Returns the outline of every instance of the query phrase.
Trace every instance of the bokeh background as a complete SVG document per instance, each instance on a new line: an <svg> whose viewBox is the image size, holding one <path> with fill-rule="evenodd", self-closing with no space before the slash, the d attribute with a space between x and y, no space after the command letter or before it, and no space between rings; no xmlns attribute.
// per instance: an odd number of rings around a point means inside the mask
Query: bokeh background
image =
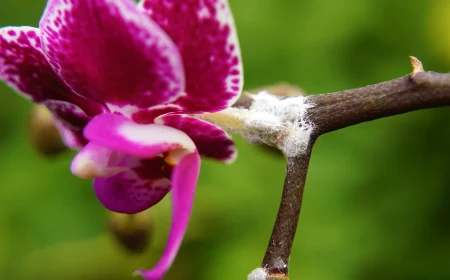
<svg viewBox="0 0 450 280"><path fill-rule="evenodd" d="M450 109L442 108L415 112L379 120L344 129L321 137L314 149L307 181L304 203L290 265L291 279L325 280L380 279L390 280L450 279L450 172L449 168L450 142ZM450 68L450 0L230 0L239 33L244 62L247 89L280 81L286 81L300 86L310 94L337 91L392 79L410 73L409 54L420 58L428 70L447 72ZM31 104L0 83L0 279L5 280L114 280L131 279L131 272L138 268L151 267L157 260L163 250L170 220L170 197L149 211L152 216L151 246L144 254L132 254L119 245L108 230L107 213L96 200L89 181L80 180L71 175L68 167L74 153L70 152L48 159L39 155L29 143L28 117ZM236 138L240 154L235 164L227 166L211 161L204 161L191 223L179 255L166 279L242 279L261 262L276 215L283 184L285 163L284 158ZM0 26L15 25L37 25L46 0L2 0L0 6Z"/></svg>

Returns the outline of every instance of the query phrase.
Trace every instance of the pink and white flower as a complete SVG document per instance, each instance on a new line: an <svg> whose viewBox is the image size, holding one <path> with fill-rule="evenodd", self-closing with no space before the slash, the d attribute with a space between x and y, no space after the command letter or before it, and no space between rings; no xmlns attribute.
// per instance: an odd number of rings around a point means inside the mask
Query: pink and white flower
<svg viewBox="0 0 450 280"><path fill-rule="evenodd" d="M228 135L218 127L188 115L220 111L232 105L242 90L243 77L239 46L231 13L226 0L144 0L137 5L131 0L49 0L38 29L30 27L5 27L0 29L0 79L34 102L46 105L54 115L56 123L67 146L81 149L72 162L71 171L81 178L94 178L94 190L100 202L111 211L126 213L137 213L157 204L170 190L172 194L173 212L172 225L165 251L158 264L151 270L142 270L138 272L147 279L161 279L172 263L180 246L189 220L200 167L200 155L229 163L235 156L234 144Z"/></svg>

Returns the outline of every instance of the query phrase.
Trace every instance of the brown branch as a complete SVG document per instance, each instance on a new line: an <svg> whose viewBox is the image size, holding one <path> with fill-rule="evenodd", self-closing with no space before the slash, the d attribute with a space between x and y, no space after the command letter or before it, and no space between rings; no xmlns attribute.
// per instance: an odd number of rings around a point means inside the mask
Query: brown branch
<svg viewBox="0 0 450 280"><path fill-rule="evenodd" d="M412 74L389 81L360 88L319 95L313 95L308 97L309 102L316 105L308 110L308 119L314 126L313 136L306 153L294 158L288 159L287 171L281 203L269 244L262 263L262 267L269 275L267 279L276 279L272 277L288 276L288 263L296 230L303 197L303 192L313 145L316 139L323 134L364 122L417 110L437 107L450 106L450 74L444 74L424 71L421 62L412 56L411 61L413 68ZM247 95L243 95L234 106L248 108L252 105L252 99ZM287 96L282 94L276 94L282 96Z"/></svg>
<svg viewBox="0 0 450 280"><path fill-rule="evenodd" d="M261 266L266 269L269 275L288 275L288 263L300 213L303 197L304 188L313 144L312 142L309 149L307 149L306 153L294 158L289 158L287 167L283 193L279 210L266 253Z"/></svg>
<svg viewBox="0 0 450 280"><path fill-rule="evenodd" d="M312 95L308 97L309 102L317 106L308 110L308 118L315 126L315 135L319 136L326 133L364 122L417 110L437 107L450 106L450 74L437 73L433 72L419 72L421 71L392 80L359 88L324 94ZM236 107L249 108L252 103L252 99L246 93L233 105ZM254 89L249 92L255 92Z"/></svg>
<svg viewBox="0 0 450 280"><path fill-rule="evenodd" d="M417 110L436 107L450 106L450 74L443 74L431 72L419 72L393 80L360 88L326 94L314 95L309 97L309 101L317 106L308 110L308 118L315 126L315 134L318 136L336 130L360 123L381 118L395 115Z"/></svg>

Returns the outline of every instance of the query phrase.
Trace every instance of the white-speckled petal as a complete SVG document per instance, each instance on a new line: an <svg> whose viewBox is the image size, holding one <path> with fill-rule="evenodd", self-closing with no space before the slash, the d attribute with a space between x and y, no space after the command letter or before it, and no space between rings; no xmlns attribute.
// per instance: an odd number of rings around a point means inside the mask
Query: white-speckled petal
<svg viewBox="0 0 450 280"><path fill-rule="evenodd" d="M171 101L184 91L184 74L181 58L177 48L164 31L148 17L139 11L132 0L98 0L94 1L76 0L49 0L40 24L41 34L44 52L51 65L64 81L77 93L85 97L104 102L111 111L118 111L127 116L146 108Z"/></svg>

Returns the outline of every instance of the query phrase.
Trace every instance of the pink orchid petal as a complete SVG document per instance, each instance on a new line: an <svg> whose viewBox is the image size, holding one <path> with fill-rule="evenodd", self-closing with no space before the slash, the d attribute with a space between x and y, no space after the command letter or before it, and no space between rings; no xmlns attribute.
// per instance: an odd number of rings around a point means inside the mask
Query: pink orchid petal
<svg viewBox="0 0 450 280"><path fill-rule="evenodd" d="M72 92L68 89L49 65L42 52L40 45L39 30L31 27L6 27L0 29L0 78L17 91L36 102L40 102L47 99L58 99L63 98Z"/></svg>
<svg viewBox="0 0 450 280"><path fill-rule="evenodd" d="M92 115L105 111L102 105L96 102L88 100L74 94L65 84L53 70L46 59L42 51L38 29L30 27L6 27L0 29L0 79L5 81L9 85L18 92L35 102L41 103L50 100L66 101L81 107L87 114Z"/></svg>
<svg viewBox="0 0 450 280"><path fill-rule="evenodd" d="M134 167L111 177L105 178L96 178L94 181L94 190L97 197L104 206L111 211L122 213L133 214L143 211L158 203L171 189L171 181L166 177L168 172L164 167L168 166L161 157L151 159L138 161L135 159Z"/></svg>
<svg viewBox="0 0 450 280"><path fill-rule="evenodd" d="M82 109L74 104L68 102L62 101L52 100L48 100L44 102L44 103L51 112L58 117L61 121L65 123L65 125L73 128L82 130L87 124L91 118L91 117L86 114Z"/></svg>
<svg viewBox="0 0 450 280"><path fill-rule="evenodd" d="M243 71L239 45L232 15L227 0L143 0L138 6L143 10L166 31L178 47L182 56L186 78L186 95L180 97L175 103L184 107L185 111L208 112L218 111L230 106L235 102L241 92L243 84Z"/></svg>
<svg viewBox="0 0 450 280"><path fill-rule="evenodd" d="M91 141L91 142L80 151L73 160L71 165L71 169L74 174L83 178L94 178L94 190L97 197L102 204L109 210L116 212L132 214L142 211L152 206L157 203L167 194L170 189L170 179L171 167L164 161L163 157L157 157L150 159L140 159L128 156L122 153L115 151Z"/></svg>
<svg viewBox="0 0 450 280"><path fill-rule="evenodd" d="M54 122L62 138L62 140L65 145L66 146L71 149L77 149L82 148L89 142L84 138L83 134L83 130L78 128L75 128L69 125L65 122L61 120L60 120L58 116L54 116Z"/></svg>
<svg viewBox="0 0 450 280"><path fill-rule="evenodd" d="M152 158L175 149L180 149L192 152L196 150L195 145L188 135L181 131L171 127L155 124L138 124L120 115L106 114L101 114L92 119L86 127L84 131L85 136L88 140L93 141L101 145L125 154L141 158Z"/></svg>
<svg viewBox="0 0 450 280"><path fill-rule="evenodd" d="M230 163L237 157L237 151L233 141L229 135L220 128L208 122L187 116L168 114L170 115L163 116L157 119L157 122L180 130L186 133L194 142L200 155L211 158Z"/></svg>
<svg viewBox="0 0 450 280"><path fill-rule="evenodd" d="M182 107L176 105L170 104L165 104L167 105L156 106L147 110L142 110L132 115L132 120L138 123L143 124L150 124L155 122L155 119L163 115L170 113L178 112L182 111Z"/></svg>
<svg viewBox="0 0 450 280"><path fill-rule="evenodd" d="M63 141L66 146L72 149L76 149L84 147L88 142L83 135L83 130L91 118L81 108L74 104L68 102L55 100L47 100L43 102L52 113L54 117L56 126L59 131Z"/></svg>
<svg viewBox="0 0 450 280"><path fill-rule="evenodd" d="M134 214L145 210L158 203L170 190L170 179L162 178L151 180L141 180L133 170L128 170L126 171L111 177L105 178L98 178L94 179L94 190L96 195L99 200L108 210L119 213Z"/></svg>
<svg viewBox="0 0 450 280"><path fill-rule="evenodd" d="M172 264L180 247L186 231L190 217L193 203L196 186L200 169L200 158L197 152L187 155L174 167L172 175L172 221L169 236L165 250L157 265L151 270L142 270L137 273L141 274L146 280L158 280L162 278L168 270Z"/></svg>
<svg viewBox="0 0 450 280"><path fill-rule="evenodd" d="M132 0L98 0L94 1L74 0L49 0L40 24L42 39L45 53L52 67L75 92L87 98L104 101L112 111L119 111L123 114L128 116L142 108L146 108L173 100L184 90L184 74L180 55L176 47L171 40L160 27L145 15L138 11L135 4Z"/></svg>
<svg viewBox="0 0 450 280"><path fill-rule="evenodd" d="M91 141L73 158L71 165L71 170L74 175L85 179L89 179L97 177L109 177L115 175L128 169L127 167L123 167L120 163L124 160L125 154L112 150L95 142Z"/></svg>

